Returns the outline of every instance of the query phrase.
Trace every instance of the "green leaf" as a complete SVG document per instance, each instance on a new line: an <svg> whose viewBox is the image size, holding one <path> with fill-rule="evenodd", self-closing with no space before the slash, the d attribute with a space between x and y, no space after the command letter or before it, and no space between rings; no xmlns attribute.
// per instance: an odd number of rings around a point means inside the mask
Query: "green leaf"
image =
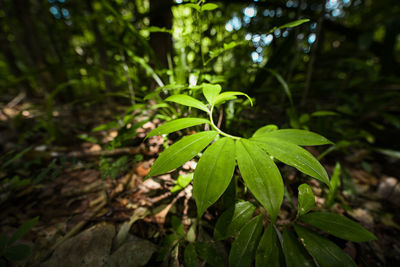
<svg viewBox="0 0 400 267"><path fill-rule="evenodd" d="M286 229L283 232L283 250L287 267L310 267L315 266L313 260L304 248L299 242L293 233Z"/></svg>
<svg viewBox="0 0 400 267"><path fill-rule="evenodd" d="M341 184L340 176L341 172L341 166L339 162L337 162L334 169L330 182L331 186L329 190L325 205L329 208L333 205L335 199L338 193L339 188Z"/></svg>
<svg viewBox="0 0 400 267"><path fill-rule="evenodd" d="M201 7L199 5L192 3L188 3L184 4L181 6L193 8L194 9L200 12Z"/></svg>
<svg viewBox="0 0 400 267"><path fill-rule="evenodd" d="M271 125L267 125L262 127L257 130L256 131L253 135L252 137L258 137L270 132L278 130L278 126L277 126L273 124L269 124Z"/></svg>
<svg viewBox="0 0 400 267"><path fill-rule="evenodd" d="M208 113L209 111L206 105L204 104L200 101L190 96L186 95L179 94L177 95L173 95L165 99L165 101L173 102L184 105L196 108L204 111Z"/></svg>
<svg viewBox="0 0 400 267"><path fill-rule="evenodd" d="M229 257L229 267L245 267L250 266L254 258L256 253L256 249L259 241L262 229L262 216L258 215L246 224L240 231L232 246Z"/></svg>
<svg viewBox="0 0 400 267"><path fill-rule="evenodd" d="M350 266L357 266L351 258L340 248L335 244L327 239L311 231L306 228L299 225L294 225L295 229L298 235L299 236L308 252L313 256L321 267L327 267Z"/></svg>
<svg viewBox="0 0 400 267"><path fill-rule="evenodd" d="M7 244L9 246L13 244L16 241L21 238L31 230L38 221L39 217L38 216L26 222L19 227L16 232L12 235Z"/></svg>
<svg viewBox="0 0 400 267"><path fill-rule="evenodd" d="M273 224L269 224L260 240L257 250L256 255L256 267L272 266L277 267L282 266L281 262L281 258L282 254L281 247L276 231Z"/></svg>
<svg viewBox="0 0 400 267"><path fill-rule="evenodd" d="M312 190L310 186L306 184L303 184L299 186L298 191L299 191L298 196L298 215L300 216L307 213L308 212L314 207L315 203L315 198Z"/></svg>
<svg viewBox="0 0 400 267"><path fill-rule="evenodd" d="M205 210L217 200L221 196L228 186L232 178L235 167L235 148L234 141L230 138L225 137L218 140L208 147L201 157L194 172L193 191L193 195L196 202L199 218L203 214Z"/></svg>
<svg viewBox="0 0 400 267"><path fill-rule="evenodd" d="M219 267L224 266L224 262L220 255L217 252L214 247L211 246L206 243L202 243L198 242L194 244L197 252L200 256L203 259L210 265L213 267Z"/></svg>
<svg viewBox="0 0 400 267"><path fill-rule="evenodd" d="M214 104L214 101L219 94L221 90L221 86L217 84L213 84L203 83L202 85L203 89L203 93L209 104L212 105Z"/></svg>
<svg viewBox="0 0 400 267"><path fill-rule="evenodd" d="M305 146L311 146L329 144L333 144L333 143L324 137L315 133L309 131L296 129L282 129L280 130L265 132L265 133L261 135L266 138L274 138L288 142L298 145Z"/></svg>
<svg viewBox="0 0 400 267"><path fill-rule="evenodd" d="M171 190L171 193L174 193L183 189L193 180L193 173L189 173L191 174L184 175L180 175L177 179L174 186Z"/></svg>
<svg viewBox="0 0 400 267"><path fill-rule="evenodd" d="M278 27L278 29L288 28L292 28L300 25L310 21L309 19L301 19L299 20L293 21L285 24Z"/></svg>
<svg viewBox="0 0 400 267"><path fill-rule="evenodd" d="M186 247L184 251L184 258L185 266L190 267L199 267L197 255L195 248L193 244L189 243Z"/></svg>
<svg viewBox="0 0 400 267"><path fill-rule="evenodd" d="M171 121L167 122L152 130L146 137L147 138L154 136L166 134L186 128L201 124L207 123L210 124L209 120L201 118L180 118L182 119L178 119Z"/></svg>
<svg viewBox="0 0 400 267"><path fill-rule="evenodd" d="M249 202L238 202L226 210L219 218L214 229L214 240L222 240L232 236L242 228L250 219L255 210L255 206Z"/></svg>
<svg viewBox="0 0 400 267"><path fill-rule="evenodd" d="M236 142L236 152L239 169L246 184L254 196L266 209L270 215L273 222L275 221L280 209L281 204L283 199L284 187L280 172L271 158L264 153L264 151L259 148L256 143L246 139L241 139Z"/></svg>
<svg viewBox="0 0 400 267"><path fill-rule="evenodd" d="M214 10L218 8L218 5L213 3L207 3L202 6L201 7L201 11L209 11Z"/></svg>
<svg viewBox="0 0 400 267"><path fill-rule="evenodd" d="M214 103L215 105L224 101L232 99L233 96L236 96L241 95L246 96L249 100L252 107L253 105L253 103L250 97L246 94L241 92L233 91L227 91L222 93L216 97Z"/></svg>
<svg viewBox="0 0 400 267"><path fill-rule="evenodd" d="M322 110L314 112L310 115L316 117L331 116L338 116L339 114L335 112L326 110Z"/></svg>
<svg viewBox="0 0 400 267"><path fill-rule="evenodd" d="M313 212L300 217L300 220L309 224L323 231L340 238L356 242L364 242L376 239L375 235L370 232L357 223L343 216L334 213L324 212Z"/></svg>
<svg viewBox="0 0 400 267"><path fill-rule="evenodd" d="M7 248L4 254L5 258L6 258L10 261L17 261L26 259L30 256L31 252L31 248L28 246L23 244L20 244L10 247Z"/></svg>
<svg viewBox="0 0 400 267"><path fill-rule="evenodd" d="M309 152L302 148L292 143L287 142L281 139L273 138L264 135L259 137L254 137L250 139L260 145L263 149L276 158L282 162L288 165L292 166L296 168L300 171L315 178L320 180L329 186L330 186L329 179L325 169Z"/></svg>
<svg viewBox="0 0 400 267"><path fill-rule="evenodd" d="M200 152L219 134L215 131L206 131L183 137L183 138L163 151L154 163L148 175L149 176L154 176L165 173L174 169L180 166L191 159Z"/></svg>

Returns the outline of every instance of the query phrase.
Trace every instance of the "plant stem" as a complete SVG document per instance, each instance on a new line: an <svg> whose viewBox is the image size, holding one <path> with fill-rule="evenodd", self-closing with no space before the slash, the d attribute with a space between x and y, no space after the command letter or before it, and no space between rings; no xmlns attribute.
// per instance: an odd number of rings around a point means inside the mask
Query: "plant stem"
<svg viewBox="0 0 400 267"><path fill-rule="evenodd" d="M212 114L214 107L214 105L212 105L210 110L208 114L209 114L209 116L212 128L216 130L218 133L224 136L229 137L233 139L237 139L237 140L241 139L241 137L235 136L229 134L224 132L217 127L214 123L213 119Z"/></svg>

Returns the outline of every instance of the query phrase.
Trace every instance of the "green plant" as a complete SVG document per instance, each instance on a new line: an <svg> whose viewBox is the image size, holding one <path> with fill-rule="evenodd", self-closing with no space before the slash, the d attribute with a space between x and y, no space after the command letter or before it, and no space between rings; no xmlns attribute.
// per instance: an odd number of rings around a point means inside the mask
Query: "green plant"
<svg viewBox="0 0 400 267"><path fill-rule="evenodd" d="M193 194L197 208L197 223L205 211L221 197L230 184L237 164L244 183L257 201L249 202L236 202L218 218L214 231L214 240L222 240L236 235L229 254L229 266L250 266L255 259L256 266L277 266L286 264L288 266L315 266L314 260L321 266L356 266L352 259L334 243L304 225L308 225L340 238L357 242L369 241L376 238L373 234L349 219L333 213L321 212L308 213L314 206L314 196L310 187L304 183L299 187L297 216L287 224L281 225L277 224L277 219L284 196L284 184L279 170L274 161L277 160L294 167L303 173L319 180L329 187L333 186L323 166L306 150L300 147L333 144L329 140L315 133L304 130L292 129L279 129L274 125L268 125L259 129L248 139L225 133L214 124L213 111L216 106L242 95L251 100L249 96L241 92L221 92L221 86L217 84L208 84L202 83L202 90L206 103L187 95L182 94L170 96L165 100L201 110L207 113L208 120L201 118L183 118L170 121L151 131L147 137L166 134L200 124L209 124L212 130L200 132L184 137L161 153L150 170L148 176L156 176L177 168L203 151L193 175ZM199 255L212 266L220 266L210 254L213 249L203 243L194 242L193 238L185 238L190 242L185 251L185 261L191 261ZM259 214L252 219L253 213L257 209ZM261 236L265 221L267 225Z"/></svg>
<svg viewBox="0 0 400 267"><path fill-rule="evenodd" d="M38 221L39 217L35 217L21 225L9 239L5 234L0 235L0 266L8 266L6 262L11 262L24 260L28 258L31 253L31 249L28 245L22 244L15 244L15 242L21 238L30 231L33 227Z"/></svg>

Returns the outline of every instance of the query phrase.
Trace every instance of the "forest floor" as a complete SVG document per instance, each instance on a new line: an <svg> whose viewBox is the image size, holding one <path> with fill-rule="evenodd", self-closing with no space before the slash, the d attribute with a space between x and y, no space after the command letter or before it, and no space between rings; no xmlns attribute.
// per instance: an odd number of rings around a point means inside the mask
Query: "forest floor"
<svg viewBox="0 0 400 267"><path fill-rule="evenodd" d="M191 195L191 185L175 193L171 193L171 189L176 185L176 178L181 175L193 172L197 161L192 160L176 171L157 177L145 178L159 152L163 150L164 138L154 137L144 140L145 135L160 122L157 120L146 123L138 129L133 142L134 146L107 150L98 144L86 141L78 144L55 146L35 144L32 150L19 160L33 161L39 157L49 166L52 162L57 162L45 171L33 170L29 168L15 171L21 176L29 177L33 172L42 175L40 183L33 183L10 191L5 182L0 184L0 218L1 232L10 235L24 222L36 216L40 216L38 224L19 242L32 245L33 253L29 260L16 264L16 266L159 266L164 259L156 258L162 248L161 244L166 234L171 233L171 218L175 216L182 222L184 231L188 230L191 218L195 217L195 205ZM379 160L372 164L364 165L363 160L366 156L379 157L366 151L353 149L348 155L335 155L323 163L328 173L332 173L336 160L340 162L351 178L354 191L342 191L332 211L353 218L377 236L377 240L366 243L345 242L334 239L360 266L400 266L400 178L385 170L397 168L399 161ZM105 155L112 157L127 155L133 159L137 154L142 156L124 166L123 171L118 171L113 179L109 177L103 178L103 174L99 169L99 159ZM6 135L10 135L9 118L24 108L16 105L2 120L0 131L8 145L4 144L4 149L13 145L11 135L7 140ZM296 192L300 174L290 167L283 167L282 172L286 185ZM317 206L324 210L326 191L316 180L307 180L316 195ZM86 112L84 120L90 127L103 123L110 114ZM293 216L294 212L290 203L284 202L278 220L283 223ZM109 142L119 134L113 129L100 132L102 139ZM217 214L211 210L204 215L204 221L215 222ZM172 259L165 259L164 263L179 264L180 257L177 253ZM5 179L7 174L3 171L0 178ZM65 160L60 161L61 155L65 156ZM318 151L310 149L316 156ZM209 238L205 232L203 238Z"/></svg>

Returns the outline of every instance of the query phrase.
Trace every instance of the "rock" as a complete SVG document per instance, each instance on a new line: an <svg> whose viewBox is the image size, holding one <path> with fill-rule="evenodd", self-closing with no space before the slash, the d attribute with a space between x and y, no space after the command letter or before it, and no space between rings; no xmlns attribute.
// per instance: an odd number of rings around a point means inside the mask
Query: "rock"
<svg viewBox="0 0 400 267"><path fill-rule="evenodd" d="M107 262L111 249L112 241L115 234L115 225L102 223L94 226L69 239L60 245L54 252L50 259L42 264L41 267L55 267L53 266L62 267L80 266L91 267L101 267Z"/></svg>
<svg viewBox="0 0 400 267"><path fill-rule="evenodd" d="M153 254L157 250L157 246L149 241L130 235L129 241L123 244L109 257L106 267L138 267L145 266L148 262Z"/></svg>

